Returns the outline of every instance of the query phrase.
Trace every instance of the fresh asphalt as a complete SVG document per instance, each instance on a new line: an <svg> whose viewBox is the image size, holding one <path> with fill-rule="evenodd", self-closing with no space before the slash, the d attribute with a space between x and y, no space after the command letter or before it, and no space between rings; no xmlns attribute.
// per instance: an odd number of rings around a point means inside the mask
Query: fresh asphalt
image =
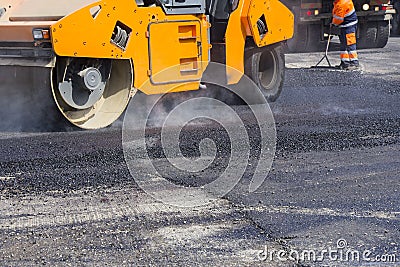
<svg viewBox="0 0 400 267"><path fill-rule="evenodd" d="M397 263L329 258L327 253L323 258L286 260L285 254L312 250L320 257L323 250L336 249L345 242L342 251L363 252L370 251L369 257L395 255L400 262L400 195L399 190L400 160L400 39L392 37L385 49L359 51L362 70L349 72L331 70L309 69L322 57L322 53L286 55L286 78L282 95L271 107L275 118L277 133L276 155L271 169L263 184L252 194L245 187L252 170L247 170L241 182L225 197L207 206L192 208L173 207L158 202L150 197L137 186L125 163L121 142L121 122L109 128L95 131L27 132L17 133L6 131L0 132L0 266L30 266L46 264L52 266L251 266L397 266ZM216 139L220 164L216 163L200 176L189 176L173 172L165 165L157 143L149 152L159 168L182 185L198 186L221 173L230 154L226 133L211 123L183 130L181 149L186 157L198 157L197 146L202 137ZM333 63L338 64L338 52L333 52L329 55ZM249 135L258 133L249 121ZM239 113L247 112L245 107L235 106ZM263 258L263 252L272 253L272 258ZM280 250L285 252L281 260L277 255Z"/></svg>

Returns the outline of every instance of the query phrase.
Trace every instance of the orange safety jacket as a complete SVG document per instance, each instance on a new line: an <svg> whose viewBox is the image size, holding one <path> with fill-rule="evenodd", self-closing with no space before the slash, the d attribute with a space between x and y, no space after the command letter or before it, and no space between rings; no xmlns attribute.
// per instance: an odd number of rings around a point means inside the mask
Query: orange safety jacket
<svg viewBox="0 0 400 267"><path fill-rule="evenodd" d="M352 0L335 0L334 3L334 7L332 13L333 18L332 20L332 24L339 27L348 27L354 25L358 23L357 17L354 6Z"/></svg>

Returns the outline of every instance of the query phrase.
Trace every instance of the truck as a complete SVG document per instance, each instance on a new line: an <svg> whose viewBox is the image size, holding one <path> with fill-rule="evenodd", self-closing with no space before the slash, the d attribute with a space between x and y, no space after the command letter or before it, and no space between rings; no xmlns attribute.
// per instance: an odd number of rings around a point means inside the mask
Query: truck
<svg viewBox="0 0 400 267"><path fill-rule="evenodd" d="M324 41L329 33L330 24L332 19L333 0L284 0L284 4L289 7L294 14L295 18L295 30L293 38L287 41L287 49L291 52L303 52L322 51L324 46ZM353 0L354 5L356 10L359 22L357 32L357 48L361 49L374 48L382 48L387 44L389 36L389 22L395 12L389 0ZM339 29L334 27L332 34L339 34Z"/></svg>
<svg viewBox="0 0 400 267"><path fill-rule="evenodd" d="M275 100L281 91L284 75L284 56L282 48L284 42L292 37L294 28L294 16L287 7L277 0L84 0L0 0L0 93L1 125L18 123L22 127L27 124L56 125L63 119L82 129L96 129L106 127L118 119L138 90L147 95L182 92L199 89L202 77L210 60L226 64L226 83L237 84L245 73L252 79L269 101ZM157 74L173 66L178 66L173 72L163 76ZM240 74L231 74L230 69L236 69Z"/></svg>

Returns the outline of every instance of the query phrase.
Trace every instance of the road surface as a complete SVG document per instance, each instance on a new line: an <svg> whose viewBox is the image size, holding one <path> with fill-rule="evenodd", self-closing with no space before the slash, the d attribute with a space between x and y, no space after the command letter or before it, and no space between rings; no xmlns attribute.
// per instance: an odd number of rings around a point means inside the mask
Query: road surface
<svg viewBox="0 0 400 267"><path fill-rule="evenodd" d="M204 206L192 208L169 206L152 198L141 189L132 177L125 162L121 139L121 122L107 129L93 131L0 133L0 266L34 266L38 265L61 266L211 266L397 266L400 259L400 181L400 38L391 38L385 49L360 51L361 71L350 72L308 69L322 57L321 53L287 55L286 81L281 97L271 105L277 129L276 153L271 170L260 188L251 194L246 190L251 170L247 169L242 179L232 191L223 198ZM182 185L198 186L210 181L210 177L219 175L230 154L226 134L211 123L183 130L181 148L187 157L198 157L197 146L201 138L216 138L219 163L212 165L204 175L192 176L172 172L165 163L157 141L151 149L152 158L159 168ZM338 64L338 51L330 54L331 62ZM236 105L237 112L245 114L247 109ZM257 132L249 122L249 133ZM133 171L140 175L140 164ZM149 136L156 140L157 130ZM173 197L175 192L171 189L168 194Z"/></svg>

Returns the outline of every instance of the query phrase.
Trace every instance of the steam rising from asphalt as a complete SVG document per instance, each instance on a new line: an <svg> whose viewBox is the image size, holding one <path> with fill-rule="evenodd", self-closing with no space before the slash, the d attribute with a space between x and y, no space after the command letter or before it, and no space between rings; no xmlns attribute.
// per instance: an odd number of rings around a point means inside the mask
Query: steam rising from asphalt
<svg viewBox="0 0 400 267"><path fill-rule="evenodd" d="M254 83L247 77L243 78L239 84L234 86L226 86L225 75L226 66L210 62L209 68L212 74L203 76L203 82L208 86L225 87L224 91L237 96L221 97L223 101L214 98L219 95L206 96L202 95L202 91L193 92L189 98L178 94L168 94L163 96L149 97L142 94L135 96L128 107L124 118L122 143L126 162L133 177L139 186L150 195L158 200L171 205L186 207L205 205L225 195L235 187L248 167L251 143L243 116L239 116L235 109L225 103L232 100L237 103L237 98L247 104L257 104L248 106L254 123L259 129L259 152L248 189L250 193L255 191L265 179L272 164L275 150L276 134L272 113L262 94ZM181 150L182 141L186 139L194 139L193 148L186 152ZM221 169L213 179L204 176L210 168L214 170L219 160ZM228 156L221 157L220 150L225 145L229 150ZM203 135L199 136L195 127L202 128ZM207 183L195 183L196 179L205 179ZM219 135L227 135L229 142L224 138L219 138ZM194 131L187 131L188 127L194 127ZM192 137L186 138L184 133L189 133ZM218 140L225 140L223 145ZM204 130L205 123L208 130ZM163 166L160 170L157 166Z"/></svg>
<svg viewBox="0 0 400 267"><path fill-rule="evenodd" d="M53 98L51 87L51 69L42 67L2 66L0 66L0 131L5 132L37 132L60 131L76 130L77 128L73 126L64 118L58 109ZM178 93L173 93L165 95L153 112L150 125L159 125L165 116L171 111L173 107L188 99L201 96L218 99L229 104L241 104L244 102L235 95L228 92L223 88L216 86L210 84L207 89L190 92ZM144 106L152 101L153 96L145 96L141 105ZM121 118L119 122L116 122L113 126L118 128L122 126Z"/></svg>

